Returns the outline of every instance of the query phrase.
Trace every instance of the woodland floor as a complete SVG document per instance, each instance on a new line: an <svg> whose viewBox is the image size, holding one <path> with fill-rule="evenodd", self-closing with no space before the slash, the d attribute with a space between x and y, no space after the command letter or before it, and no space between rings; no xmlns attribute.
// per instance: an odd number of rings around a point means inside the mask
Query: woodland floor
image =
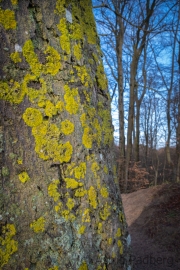
<svg viewBox="0 0 180 270"><path fill-rule="evenodd" d="M180 270L180 184L165 184L160 186L143 189L127 194L122 194L122 198L127 222L129 227L129 231L131 236L133 269L142 270Z"/></svg>

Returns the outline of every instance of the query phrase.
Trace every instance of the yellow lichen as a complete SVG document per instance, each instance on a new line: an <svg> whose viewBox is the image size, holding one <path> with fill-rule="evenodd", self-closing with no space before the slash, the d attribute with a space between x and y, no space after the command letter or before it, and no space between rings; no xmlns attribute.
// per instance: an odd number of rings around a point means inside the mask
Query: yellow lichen
<svg viewBox="0 0 180 270"><path fill-rule="evenodd" d="M80 60L82 57L82 51L81 46L78 42L78 44L75 44L74 47L74 55L76 59L76 60Z"/></svg>
<svg viewBox="0 0 180 270"><path fill-rule="evenodd" d="M82 24L76 22L72 24L71 23L70 29L71 27L71 32L72 32L70 36L72 38L70 39L79 40L83 40L83 33ZM75 11L75 7L73 4L73 16L74 14L77 18L77 8Z"/></svg>
<svg viewBox="0 0 180 270"><path fill-rule="evenodd" d="M92 125L96 130L97 131L94 135L94 138L97 142L99 147L102 140L102 129L97 118L95 118L92 123Z"/></svg>
<svg viewBox="0 0 180 270"><path fill-rule="evenodd" d="M92 53L92 55L96 64L97 65L98 65L100 61L97 55L98 54Z"/></svg>
<svg viewBox="0 0 180 270"><path fill-rule="evenodd" d="M66 135L68 135L74 132L74 125L71 121L66 119L67 120L62 121L60 127L61 132Z"/></svg>
<svg viewBox="0 0 180 270"><path fill-rule="evenodd" d="M39 157L45 160L52 159L56 162L58 161L61 163L65 162L69 162L71 158L73 152L73 148L70 142L68 141L64 143L60 143L58 142L59 140L60 130L55 124L51 124L47 121L43 121L38 127L33 127L32 132L35 139L36 146L35 147L35 151L38 153Z"/></svg>
<svg viewBox="0 0 180 270"><path fill-rule="evenodd" d="M91 169L94 174L95 178L97 178L97 173L100 169L99 164L97 162L93 162L91 166Z"/></svg>
<svg viewBox="0 0 180 270"><path fill-rule="evenodd" d="M99 221L97 230L98 234L101 234L102 232L103 227L102 222L101 224Z"/></svg>
<svg viewBox="0 0 180 270"><path fill-rule="evenodd" d="M66 204L69 210L72 210L74 207L75 203L73 199L72 198L68 198L67 203Z"/></svg>
<svg viewBox="0 0 180 270"><path fill-rule="evenodd" d="M34 100L38 99L37 100L39 103L44 101L46 98L45 94L47 93L47 89L45 80L41 78L37 78L36 75L26 74L22 83L22 88L23 92L27 94L29 98L30 101L34 103ZM37 87L37 89L31 87L31 83Z"/></svg>
<svg viewBox="0 0 180 270"><path fill-rule="evenodd" d="M18 0L11 0L12 5L17 5L18 4Z"/></svg>
<svg viewBox="0 0 180 270"><path fill-rule="evenodd" d="M117 166L115 165L113 165L113 171L114 181L117 185L118 183L117 170Z"/></svg>
<svg viewBox="0 0 180 270"><path fill-rule="evenodd" d="M79 179L83 179L85 177L86 171L86 163L84 162L82 162L78 165L80 166L77 166L74 170L75 178Z"/></svg>
<svg viewBox="0 0 180 270"><path fill-rule="evenodd" d="M94 187L92 186L91 186L88 191L89 204L95 209L97 208L97 193Z"/></svg>
<svg viewBox="0 0 180 270"><path fill-rule="evenodd" d="M38 58L34 51L34 47L32 42L31 40L27 40L24 45L22 50L23 52L23 54L26 60L29 64L32 72L37 76L39 76L41 74L42 68L42 64L40 63L39 62Z"/></svg>
<svg viewBox="0 0 180 270"><path fill-rule="evenodd" d="M73 75L74 74L74 70L72 68L69 72L70 75Z"/></svg>
<svg viewBox="0 0 180 270"><path fill-rule="evenodd" d="M119 248L121 256L123 253L123 245L121 241L122 240L118 240L117 244Z"/></svg>
<svg viewBox="0 0 180 270"><path fill-rule="evenodd" d="M122 235L121 230L121 228L118 228L117 231L116 235L114 236L119 237Z"/></svg>
<svg viewBox="0 0 180 270"><path fill-rule="evenodd" d="M28 126L33 127L39 126L42 123L43 119L41 112L37 109L33 108L28 107L30 108L27 108L23 115L23 119Z"/></svg>
<svg viewBox="0 0 180 270"><path fill-rule="evenodd" d="M97 113L95 108L93 107L88 106L87 109L87 113L88 117L90 120L91 122L93 120Z"/></svg>
<svg viewBox="0 0 180 270"><path fill-rule="evenodd" d="M23 183L28 182L26 181L30 180L30 178L27 172L23 171L25 172L22 172L19 174L18 175L19 180Z"/></svg>
<svg viewBox="0 0 180 270"><path fill-rule="evenodd" d="M113 241L113 239L112 238L108 238L108 245L111 245Z"/></svg>
<svg viewBox="0 0 180 270"><path fill-rule="evenodd" d="M35 233L43 232L45 229L45 219L44 217L40 217L40 218L34 221L30 224L30 226L33 230Z"/></svg>
<svg viewBox="0 0 180 270"><path fill-rule="evenodd" d="M86 109L86 113L83 113L80 118L81 124L84 129L83 137L82 138L82 142L86 148L92 148L92 146L93 142L97 142L97 143L99 147L102 140L102 129L100 125L99 121L97 118L97 112L95 108L90 106L86 106L85 109Z"/></svg>
<svg viewBox="0 0 180 270"><path fill-rule="evenodd" d="M60 150L60 146L54 137L53 139L52 137L51 141L46 141L44 147L44 152L45 154L47 150L48 158L49 159L53 159L54 162L58 161L57 162L61 160L62 164L63 163L64 157L64 151L66 151L65 148L61 149ZM62 153L62 157L61 155ZM59 133L59 130L58 131Z"/></svg>
<svg viewBox="0 0 180 270"><path fill-rule="evenodd" d="M89 149L93 148L92 147L93 141L93 132L91 128L90 127L86 127L85 126L84 131L82 138L82 142L85 147Z"/></svg>
<svg viewBox="0 0 180 270"><path fill-rule="evenodd" d="M40 100L38 103L38 107L43 108L45 108L46 104L45 100Z"/></svg>
<svg viewBox="0 0 180 270"><path fill-rule="evenodd" d="M71 214L69 210L65 210L61 211L61 216L66 220L72 221L76 219L76 218L72 213Z"/></svg>
<svg viewBox="0 0 180 270"><path fill-rule="evenodd" d="M108 173L108 168L105 164L104 169L104 171L107 175Z"/></svg>
<svg viewBox="0 0 180 270"><path fill-rule="evenodd" d="M74 193L75 197L83 197L87 194L87 190L84 190L83 188L79 188L75 190L75 195Z"/></svg>
<svg viewBox="0 0 180 270"><path fill-rule="evenodd" d="M44 139L44 138L47 134L48 136L51 131L52 133L52 136L55 135L54 132L52 132L52 125L50 125L48 121L44 121L37 127L33 127L32 129L32 133L37 140Z"/></svg>
<svg viewBox="0 0 180 270"><path fill-rule="evenodd" d="M65 85L64 88L65 92L64 97L65 103L66 101L66 105L65 107L67 111L71 114L76 114L78 112L79 106L79 99L78 90L77 88L69 89L71 88L67 85ZM76 100L77 98L77 102Z"/></svg>
<svg viewBox="0 0 180 270"><path fill-rule="evenodd" d="M99 215L100 213L100 218L103 220L107 220L107 219L110 215L111 214L110 209L110 207L107 202L106 202L103 208L100 212Z"/></svg>
<svg viewBox="0 0 180 270"><path fill-rule="evenodd" d="M23 164L23 161L20 157L19 159L18 157L17 162L19 165Z"/></svg>
<svg viewBox="0 0 180 270"><path fill-rule="evenodd" d="M65 54L70 54L70 43L69 32L67 28L66 21L66 19L64 18L62 18L57 26L59 30L61 33L60 39L60 43L62 50L63 50L67 53Z"/></svg>
<svg viewBox="0 0 180 270"><path fill-rule="evenodd" d="M36 81L36 77L40 76L42 74L47 74L56 75L61 67L60 59L60 55L59 54L53 47L49 46L48 45L44 52L47 56L46 57L46 63L43 65L40 63L38 58L34 51L34 47L32 42L31 40L27 40L24 45L23 48L23 54L26 60L29 64L32 72L35 76L32 80ZM25 80L27 80L26 77ZM37 93L40 94L42 93Z"/></svg>
<svg viewBox="0 0 180 270"><path fill-rule="evenodd" d="M16 234L16 230L14 224L7 224L3 226L2 226L1 230L0 243L0 269L2 269L4 265L6 265L8 262L12 254L16 252L18 249L18 242L12 239L15 234Z"/></svg>
<svg viewBox="0 0 180 270"><path fill-rule="evenodd" d="M53 180L52 184L51 182L50 185L48 187L48 192L49 196L51 196L54 200L55 202L58 201L59 197L60 197L60 193L57 191L58 187L58 184L61 182L58 180Z"/></svg>
<svg viewBox="0 0 180 270"><path fill-rule="evenodd" d="M60 111L61 112L64 110L65 106L64 107L64 102L62 101L58 101L56 105L56 109Z"/></svg>
<svg viewBox="0 0 180 270"><path fill-rule="evenodd" d="M121 211L119 214L119 219L121 223L124 223L125 219L124 215Z"/></svg>
<svg viewBox="0 0 180 270"><path fill-rule="evenodd" d="M102 62L99 66L98 64L97 71L97 81L99 86L102 90L106 90L107 88L107 78L106 78Z"/></svg>
<svg viewBox="0 0 180 270"><path fill-rule="evenodd" d="M15 29L17 24L16 25L15 15L14 11L12 11L8 9L4 10L0 8L0 25L1 23L6 30L13 29Z"/></svg>
<svg viewBox="0 0 180 270"><path fill-rule="evenodd" d="M86 228L87 227L83 225L79 228L78 233L80 234L84 234Z"/></svg>
<svg viewBox="0 0 180 270"><path fill-rule="evenodd" d="M77 188L84 185L82 184L84 183L77 182L75 179L71 178L66 178L64 179L66 183L66 187L69 188L73 189Z"/></svg>
<svg viewBox="0 0 180 270"><path fill-rule="evenodd" d="M73 150L73 148L70 142L68 140L66 143L62 144L59 145L57 151L57 155L54 159L56 160L56 157L61 163L65 162L69 162L71 158Z"/></svg>
<svg viewBox="0 0 180 270"><path fill-rule="evenodd" d="M24 90L18 82L11 80L8 86L8 83L0 81L0 90L1 88L0 95L0 99L2 99L8 101L12 103L19 104L22 102L25 95L25 91Z"/></svg>
<svg viewBox="0 0 180 270"><path fill-rule="evenodd" d="M92 92L91 94L91 92L87 92L84 88L83 92L87 102L90 103L91 99Z"/></svg>
<svg viewBox="0 0 180 270"><path fill-rule="evenodd" d="M95 44L97 43L97 39L96 26L94 21L94 17L92 12L91 3L90 1L83 1L81 0L80 3L81 8L85 11L82 14L82 20L81 22L83 26L83 30L87 37L88 43L91 44Z"/></svg>
<svg viewBox="0 0 180 270"><path fill-rule="evenodd" d="M87 36L88 40L88 43L91 44L96 44L97 40L97 33L95 31L95 27L91 28L93 27L88 27L86 31ZM83 27L86 27L87 23L86 25Z"/></svg>
<svg viewBox="0 0 180 270"><path fill-rule="evenodd" d="M49 270L58 270L59 269L58 266L55 266L48 269Z"/></svg>
<svg viewBox="0 0 180 270"><path fill-rule="evenodd" d="M62 210L62 205L63 207L62 202L60 202L56 205L55 206L54 208L56 212L60 212L58 211Z"/></svg>
<svg viewBox="0 0 180 270"><path fill-rule="evenodd" d="M16 63L23 61L22 60L20 56L19 52L13 52L15 53L11 53L10 57L13 62Z"/></svg>
<svg viewBox="0 0 180 270"><path fill-rule="evenodd" d="M64 0L56 0L56 6L54 12L54 13L59 14L63 13L65 11L65 7L64 6L66 1Z"/></svg>
<svg viewBox="0 0 180 270"><path fill-rule="evenodd" d="M70 162L72 163L67 166L67 172L66 170L67 174L68 175L73 176L74 174L74 168L76 164L74 162Z"/></svg>
<svg viewBox="0 0 180 270"><path fill-rule="evenodd" d="M101 196L105 198L107 198L109 195L108 191L106 187L102 187L100 190Z"/></svg>
<svg viewBox="0 0 180 270"><path fill-rule="evenodd" d="M70 25L70 29L71 33L70 34L70 38L76 40L80 40L83 42L84 39L86 34L88 41L88 43L95 44L96 42L96 36L95 25L93 15L91 11L90 4L90 3L84 5L84 1L80 6L76 5L74 5L72 6L72 10L73 24ZM84 10L85 8L85 12Z"/></svg>
<svg viewBox="0 0 180 270"><path fill-rule="evenodd" d="M46 56L47 63L45 64L44 69L44 73L47 74L56 75L61 67L60 59L61 60L59 53L52 47L50 46L47 46L46 50L43 52L49 56Z"/></svg>
<svg viewBox="0 0 180 270"><path fill-rule="evenodd" d="M83 128L86 127L86 119L87 121L86 115L84 112L80 117L81 124Z"/></svg>
<svg viewBox="0 0 180 270"><path fill-rule="evenodd" d="M109 110L105 109L105 110L101 107L104 105L99 102L98 105L98 113L102 120L102 130L104 139L104 143L108 145L110 145L113 141L113 132L111 120L111 115Z"/></svg>
<svg viewBox="0 0 180 270"><path fill-rule="evenodd" d="M88 270L88 266L87 266L86 262L83 262L79 268L77 269L80 270Z"/></svg>
<svg viewBox="0 0 180 270"><path fill-rule="evenodd" d="M86 87L94 85L93 84L92 80L89 74L90 74L90 70L89 72L85 66L75 66L76 71L77 69L77 74L80 79L81 83Z"/></svg>
<svg viewBox="0 0 180 270"><path fill-rule="evenodd" d="M54 124L51 124L47 121L43 121L40 126L34 127L32 129L32 134L34 135L35 139L36 146L35 147L35 151L40 155L38 156L45 160L46 160L50 158L55 159L58 161L58 159L57 155L59 155L59 150L60 146L58 143L60 132L59 128Z"/></svg>
<svg viewBox="0 0 180 270"><path fill-rule="evenodd" d="M57 109L50 100L47 100L45 103L45 115L49 117L53 117L52 116L57 114Z"/></svg>
<svg viewBox="0 0 180 270"><path fill-rule="evenodd" d="M82 215L82 222L88 222L88 224L91 220L90 219L90 214L89 216L90 210L89 209L85 209Z"/></svg>
<svg viewBox="0 0 180 270"><path fill-rule="evenodd" d="M94 63L93 59L88 59L89 64L91 65L95 64Z"/></svg>

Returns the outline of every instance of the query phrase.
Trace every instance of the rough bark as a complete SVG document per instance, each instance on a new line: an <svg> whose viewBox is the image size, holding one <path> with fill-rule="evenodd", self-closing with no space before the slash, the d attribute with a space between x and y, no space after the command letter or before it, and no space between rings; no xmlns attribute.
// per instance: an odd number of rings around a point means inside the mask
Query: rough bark
<svg viewBox="0 0 180 270"><path fill-rule="evenodd" d="M128 234L113 161L112 147L113 141L110 111L110 101L101 58L101 53L96 32L90 1L37 0L5 1L0 2L1 57L0 84L0 111L1 115L0 130L0 162L1 166L0 223L0 267L7 270L18 269L54 270L85 269L130 269L129 258Z"/></svg>

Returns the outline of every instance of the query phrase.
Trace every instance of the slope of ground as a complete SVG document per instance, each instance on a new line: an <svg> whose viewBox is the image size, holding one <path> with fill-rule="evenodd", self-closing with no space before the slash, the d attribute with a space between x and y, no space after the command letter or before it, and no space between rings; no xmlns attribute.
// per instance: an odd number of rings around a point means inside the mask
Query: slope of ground
<svg viewBox="0 0 180 270"><path fill-rule="evenodd" d="M131 235L132 243L132 254L133 270L137 269L138 270L180 270L180 184L163 184L165 185L140 190L127 194L122 194L122 198L127 222L129 227L129 231Z"/></svg>

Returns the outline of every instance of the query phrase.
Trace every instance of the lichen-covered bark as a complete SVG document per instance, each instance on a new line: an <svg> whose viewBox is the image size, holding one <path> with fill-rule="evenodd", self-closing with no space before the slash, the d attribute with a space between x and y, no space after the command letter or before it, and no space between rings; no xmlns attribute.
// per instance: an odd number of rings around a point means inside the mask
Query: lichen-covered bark
<svg viewBox="0 0 180 270"><path fill-rule="evenodd" d="M1 167L0 222L0 269L34 269L38 270L101 269L129 269L129 248L127 242L127 229L121 202L111 148L113 143L112 128L110 112L110 101L102 63L101 54L90 1L60 0L55 1L25 0L1 0L0 5L1 56L0 79L0 110L1 114L0 131L0 163Z"/></svg>

